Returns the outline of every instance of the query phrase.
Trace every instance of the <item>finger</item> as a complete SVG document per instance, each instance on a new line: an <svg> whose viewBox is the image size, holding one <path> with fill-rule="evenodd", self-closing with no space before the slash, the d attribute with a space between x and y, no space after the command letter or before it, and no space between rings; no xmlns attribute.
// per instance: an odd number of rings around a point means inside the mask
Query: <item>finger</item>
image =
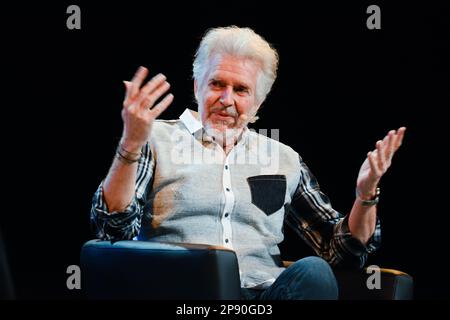
<svg viewBox="0 0 450 320"><path fill-rule="evenodd" d="M394 144L395 138L395 130L391 130L388 134L388 138L387 142L386 151L385 156L386 154L387 165L389 166L391 162L393 155L395 151L394 149L395 143Z"/></svg>
<svg viewBox="0 0 450 320"><path fill-rule="evenodd" d="M134 99L138 94L141 86L148 73L148 69L142 66L140 66L134 76L131 82L132 84L130 94L130 99Z"/></svg>
<svg viewBox="0 0 450 320"><path fill-rule="evenodd" d="M125 93L125 105L128 102L130 93L131 86L131 82L129 81L123 81L123 84L124 82L126 92Z"/></svg>
<svg viewBox="0 0 450 320"><path fill-rule="evenodd" d="M169 94L162 100L153 108L150 110L154 113L154 117L157 118L162 112L166 110L166 109L172 102L174 98L173 94Z"/></svg>
<svg viewBox="0 0 450 320"><path fill-rule="evenodd" d="M385 160L386 158L386 154L388 150L389 139L389 135L387 135L383 138L382 142L383 156Z"/></svg>
<svg viewBox="0 0 450 320"><path fill-rule="evenodd" d="M166 78L163 74L159 74L155 76L143 86L139 94L138 101L141 106L143 102L148 96L151 93L163 83L166 79Z"/></svg>
<svg viewBox="0 0 450 320"><path fill-rule="evenodd" d="M376 158L373 152L368 152L367 157L368 157L371 170L377 179L378 178L382 175L381 174L378 167L376 162Z"/></svg>
<svg viewBox="0 0 450 320"><path fill-rule="evenodd" d="M406 127L402 127L397 130L395 145L395 151L401 146L404 136L405 130L406 132Z"/></svg>
<svg viewBox="0 0 450 320"><path fill-rule="evenodd" d="M383 143L380 139L376 144L377 153L378 167L381 172L384 172L385 167L384 150Z"/></svg>
<svg viewBox="0 0 450 320"><path fill-rule="evenodd" d="M165 81L145 98L141 103L141 108L146 109L151 109L156 101L161 97L170 89L170 85L169 83Z"/></svg>

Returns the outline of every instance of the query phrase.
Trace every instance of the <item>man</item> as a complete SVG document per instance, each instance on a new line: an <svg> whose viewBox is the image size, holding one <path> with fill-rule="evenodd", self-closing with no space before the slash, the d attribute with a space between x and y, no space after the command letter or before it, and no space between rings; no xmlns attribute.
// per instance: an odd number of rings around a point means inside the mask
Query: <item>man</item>
<svg viewBox="0 0 450 320"><path fill-rule="evenodd" d="M177 121L154 120L173 102L173 95L166 94L170 86L163 75L157 75L144 85L148 70L140 67L131 82L125 82L126 92L122 113L124 129L111 169L94 196L91 217L100 238L114 240L137 238L141 240L201 243L226 246L237 252L244 298L265 299L336 299L338 294L336 281L329 265L349 264L362 267L369 253L376 249L380 235L376 212L379 180L389 167L394 154L401 144L405 128L390 132L383 140L377 142L375 150L368 153L359 173L356 186L357 196L351 211L345 218L332 208L327 197L319 189L318 183L298 154L288 146L249 130L246 125L255 119L258 110L275 81L278 63L278 54L265 40L250 29L234 27L210 29L200 43L193 66L195 96L198 104L198 114L187 109ZM282 267L278 245L283 239L283 223L293 228L320 256L301 259L286 269ZM276 165L264 166L260 159L265 159Z"/></svg>

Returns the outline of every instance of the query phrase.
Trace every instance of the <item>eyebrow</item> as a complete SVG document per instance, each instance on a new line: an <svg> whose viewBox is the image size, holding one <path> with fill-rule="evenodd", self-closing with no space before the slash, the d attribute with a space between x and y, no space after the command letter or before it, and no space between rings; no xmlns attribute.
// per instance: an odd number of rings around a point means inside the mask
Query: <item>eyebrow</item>
<svg viewBox="0 0 450 320"><path fill-rule="evenodd" d="M235 88L242 88L250 90L250 86L244 83L243 83L240 82L232 86ZM208 83L215 82L217 82L221 84L225 84L226 82L223 80L219 78L214 78L214 77L210 79L209 79Z"/></svg>

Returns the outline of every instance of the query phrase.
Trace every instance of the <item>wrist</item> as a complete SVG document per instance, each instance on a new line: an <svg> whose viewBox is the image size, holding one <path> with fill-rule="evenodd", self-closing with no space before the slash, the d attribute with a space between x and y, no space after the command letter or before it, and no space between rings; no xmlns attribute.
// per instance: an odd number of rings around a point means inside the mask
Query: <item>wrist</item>
<svg viewBox="0 0 450 320"><path fill-rule="evenodd" d="M122 143L123 142L120 142L117 148L116 153L117 159L122 162L129 165L139 161L142 157L142 153L139 148L139 152L132 152L124 147Z"/></svg>
<svg viewBox="0 0 450 320"><path fill-rule="evenodd" d="M359 181L359 178L356 184L356 193L357 197L363 200L369 200L373 199L376 195L378 191L379 180L371 181Z"/></svg>
<svg viewBox="0 0 450 320"><path fill-rule="evenodd" d="M361 199L362 200L371 200L376 196L378 188L372 189L371 191L362 193L357 187L356 192L357 197Z"/></svg>
<svg viewBox="0 0 450 320"><path fill-rule="evenodd" d="M122 138L119 143L119 147L127 153L136 154L140 154L141 151L143 146L141 143L139 143Z"/></svg>
<svg viewBox="0 0 450 320"><path fill-rule="evenodd" d="M358 188L356 188L356 198L361 202L363 206L372 206L378 204L379 200L380 190L381 189L377 187L373 193L369 195L369 194L364 195L359 192Z"/></svg>

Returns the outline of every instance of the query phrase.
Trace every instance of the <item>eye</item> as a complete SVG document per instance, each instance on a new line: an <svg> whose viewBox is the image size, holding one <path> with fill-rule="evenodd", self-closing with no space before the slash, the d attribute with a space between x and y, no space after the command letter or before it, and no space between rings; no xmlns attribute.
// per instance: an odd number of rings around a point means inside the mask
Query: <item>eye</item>
<svg viewBox="0 0 450 320"><path fill-rule="evenodd" d="M224 86L222 82L218 80L212 79L209 83L210 86L214 88L222 88Z"/></svg>
<svg viewBox="0 0 450 320"><path fill-rule="evenodd" d="M249 89L247 87L243 86L239 86L235 88L235 92L240 93L249 93Z"/></svg>

